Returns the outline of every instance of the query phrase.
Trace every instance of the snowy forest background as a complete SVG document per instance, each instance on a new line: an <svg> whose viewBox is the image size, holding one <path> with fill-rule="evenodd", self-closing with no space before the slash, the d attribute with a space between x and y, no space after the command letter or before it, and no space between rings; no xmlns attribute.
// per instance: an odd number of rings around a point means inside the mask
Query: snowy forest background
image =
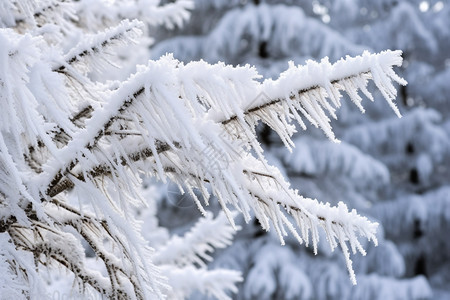
<svg viewBox="0 0 450 300"><path fill-rule="evenodd" d="M293 138L295 146L290 154L279 137L267 125L259 124L257 134L269 163L279 168L284 177L304 196L337 205L340 201L380 224L377 230L378 246L364 241L367 256L356 254L352 258L358 284L354 286L348 276L345 258L340 250L331 251L327 243L319 243L317 256L311 246L300 245L294 237L286 237L283 247L274 230L265 232L257 220L246 225L242 216L236 215L236 222L240 230L234 234L217 201L211 200L207 210L213 212L204 219L191 196L181 193L175 183L162 183L150 177L143 177L142 192L147 205L133 208L132 214L142 222L141 232L146 244L156 249L155 261L164 266L186 267L184 273L167 271L175 291L169 298L211 299L228 296L234 299L447 299L450 295L450 126L450 3L443 1L390 0L282 1L208 0L180 1L160 1L168 9L145 11L159 1L136 1L136 5L116 7L106 0L79 0L74 10L68 1L46 1L57 5L36 14L50 14L54 23L61 27L37 26L33 33L60 42L61 36L71 36L62 43L64 50L73 48L83 36L64 21L76 14L80 26L97 31L116 24L115 16L145 20L144 37L131 36L118 51L120 68L102 63L100 69L87 72L90 79L102 82L111 89L135 71L135 66L169 53L184 63L201 60L212 64L220 61L234 65L254 65L263 77L276 79L288 66L288 61L304 65L308 59L319 61L327 55L332 63L343 57L361 55L366 49L373 53L389 49L403 51L403 65L395 71L409 82L407 86L398 86L397 104L403 117L398 119L383 99L382 93L372 88L375 102L364 101L365 115L345 95L335 121L331 123L339 144L331 142L321 130L307 124L307 131L298 126ZM39 284L45 285L44 294L48 299L85 299L85 291L75 285L73 273L40 267ZM12 18L13 6L4 1L0 5L0 27L20 26L25 21ZM0 298L22 297L19 280L11 282L1 282ZM101 269L91 246L84 240L86 260ZM203 242L192 256L182 257L184 244ZM4 247L0 252L0 272L9 272L5 260L10 249ZM122 23L118 31L132 31L133 23ZM96 300L100 295L93 290L89 297ZM108 80L119 80L104 82L102 74L108 74ZM1 245L8 244L2 232ZM320 240L327 240L322 231ZM3 186L11 184L3 179Z"/></svg>

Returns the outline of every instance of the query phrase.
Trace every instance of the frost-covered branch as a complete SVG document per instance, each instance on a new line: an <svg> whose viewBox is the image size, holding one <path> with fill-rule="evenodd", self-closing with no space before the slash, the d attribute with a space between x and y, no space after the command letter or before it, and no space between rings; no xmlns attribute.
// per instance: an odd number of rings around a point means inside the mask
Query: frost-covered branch
<svg viewBox="0 0 450 300"><path fill-rule="evenodd" d="M215 299L224 300L229 300L232 298L227 295L226 290L235 293L237 292L236 283L241 282L242 278L239 272L231 270L219 269L212 270L198 269L190 266L176 270L163 267L162 269L168 278L169 282L173 289L169 294L170 299L184 299L190 296L193 291L199 291L203 294L214 297Z"/></svg>
<svg viewBox="0 0 450 300"><path fill-rule="evenodd" d="M346 205L340 201L338 207L332 207L328 204L319 203L316 199L305 198L299 195L297 191L289 188L289 184L285 182L275 168L271 167L270 171L259 161L251 157L237 163L245 165L243 172L246 176L242 176L237 189L248 191L241 194L240 202L244 202L253 210L263 229L269 231L272 223L283 245L284 238L289 230L300 243L308 245L311 238L315 254L317 254L317 246L319 239L319 226L325 231L329 243L332 251L339 245L343 250L352 282L356 285L356 278L353 270L347 243L348 242L353 253L359 252L365 256L365 251L357 236L363 236L377 244L377 240L375 235L378 224L370 222L367 218L358 215L355 210L349 211ZM196 185L201 183L197 177L183 170L173 167L165 169L174 173L173 180L185 178L184 184L194 185L198 189L205 193L205 187ZM228 194L216 194L223 207L229 202L237 202L236 193L228 190ZM210 184L213 191L223 190L218 184L210 179L203 179ZM299 235L287 215L291 215L300 231ZM196 197L192 192L191 197ZM203 195L208 198L208 193ZM186 180L189 176L191 180Z"/></svg>
<svg viewBox="0 0 450 300"><path fill-rule="evenodd" d="M73 5L70 0L45 0L43 1L29 1L30 8L28 10L24 10L19 3L13 3L16 5L16 9L20 12L19 16L15 18L15 26L20 25L20 23L25 23L29 22L34 23L41 18L42 19L50 18L51 19L56 15L58 19L63 20L66 13L70 18L76 19L73 9Z"/></svg>
<svg viewBox="0 0 450 300"><path fill-rule="evenodd" d="M106 50L109 47L119 45L126 45L132 43L136 43L135 38L141 35L144 25L142 22L135 20L131 21L127 20L123 20L119 25L112 28L109 28L103 32L94 34L96 35L87 36L75 47L70 50L64 57L65 64L53 66L53 71L60 72L66 71L67 65L73 65L77 63L83 62L84 68L93 68L93 66L98 65L98 61L95 57L104 59L106 61L105 54L108 54ZM87 58L92 57L91 60Z"/></svg>
<svg viewBox="0 0 450 300"><path fill-rule="evenodd" d="M101 220L85 213L81 213L78 209L58 200L54 199L51 203L47 204L47 217L52 220L52 226L38 220L34 215L31 227L21 226L14 222L6 230L16 246L20 249L32 252L36 261L46 266L50 266L54 262L59 263L75 274L83 285L87 284L103 295L110 297L131 297L135 296L139 299L145 299L146 292L142 290L141 274L135 273L136 269L130 273L127 264L137 260L128 251L127 241L115 233L106 220ZM95 252L98 258L102 260L108 273L108 278L88 270L83 259L85 253L75 251L81 248L76 244L80 242L72 235L68 233L62 234L58 229L69 226L79 233ZM111 239L120 250L122 254L120 258L111 253L105 246L105 239ZM126 279L131 283L132 289L127 288L125 283ZM69 248L68 243L72 243Z"/></svg>
<svg viewBox="0 0 450 300"><path fill-rule="evenodd" d="M154 26L163 25L170 29L182 26L185 21L189 19L191 10L193 9L193 1L187 0L182 0L172 1L169 3L161 4L160 1L137 0L129 1L99 1L95 7L92 7L90 0L80 0L77 11L83 25L88 28L96 28L104 26L105 23L113 23L117 20L130 19L139 19L150 25Z"/></svg>
<svg viewBox="0 0 450 300"><path fill-rule="evenodd" d="M205 218L200 219L192 229L182 237L175 235L163 245L157 248L155 253L152 257L154 263L160 266L163 273L167 276L172 289L169 295L170 299L183 299L187 297L194 291L199 291L203 294L212 295L217 299L231 299L227 295L227 291L236 292L236 283L242 281L241 274L237 271L218 269L220 270L207 270L205 262L213 259L208 255L218 248L223 248L229 245L236 231L231 226L223 212L213 219L212 213L206 214ZM177 266L177 271L172 267L170 266Z"/></svg>
<svg viewBox="0 0 450 300"><path fill-rule="evenodd" d="M253 79L259 77L250 67L234 68L222 65L208 65L204 63L193 63L185 66L168 56L157 62L152 62L116 90L102 109L95 111L82 130L61 150L59 155L42 166L49 180L47 195L53 196L73 187L73 179L97 185L96 177L106 175L118 180L128 167L132 170L153 170L161 178L168 177L180 184L185 184L200 210L205 213L202 205L193 192L193 188L200 189L206 202L210 196L204 183L209 184L227 215L232 220L227 205L231 204L243 212L248 221L252 210L266 230L271 220L282 242L286 233L285 226L302 242L308 242L310 230L314 247L318 246L317 227L324 227L332 250L339 244L344 252L352 282L356 283L346 242L348 241L353 252L365 253L356 237L356 233L375 241L375 231L376 225L357 215L355 211L349 212L343 204L336 208L331 208L316 201L299 196L296 191L292 191L277 170L258 160L242 153L242 146L248 143L254 148L261 160L262 154L254 134L254 127L259 118L268 124L289 144L292 131L290 121L293 116L304 127L300 113L315 125L322 128L329 138L335 139L326 112L335 117L335 108L340 106L340 91L346 91L354 103L363 111L358 90L362 90L367 97L372 98L366 87L369 79L373 80L394 110L399 113L392 101L397 93L390 80L406 83L392 71L392 66L401 64L400 52L386 52L373 55L366 53L361 57L344 59L332 65L326 59L319 64L311 62L305 67L292 66L275 81L268 80L261 84ZM118 114L136 122L128 124L137 137L124 138L105 134L115 127ZM198 136L188 140L186 134L192 134L194 125L190 117L203 114L206 106L207 111L202 126L212 126L216 132L225 129L225 135L211 136L205 131L207 127L200 127ZM282 211L282 207L293 216L302 233L301 238ZM221 77L205 78L204 70L221 72L228 75L226 82ZM208 170L208 164L216 164L218 155L226 159L230 166L219 163L215 171ZM131 153L130 143L142 148L136 154ZM213 156L200 158L205 149L209 149ZM156 111L161 121L158 125L152 121ZM159 129L168 125L173 127L172 133ZM151 157L142 165L136 164L138 160ZM100 150L99 146L106 142L111 146ZM176 86L171 92L166 90L167 85ZM242 139L245 144L237 144L235 139ZM183 103L183 107L175 109L177 103ZM214 82L214 91L208 88ZM222 97L228 98L227 102L222 102ZM235 98L241 90L241 97ZM167 106L176 110L166 110ZM73 172L78 167L78 173Z"/></svg>
<svg viewBox="0 0 450 300"><path fill-rule="evenodd" d="M326 112L335 117L335 108L340 106L341 91L346 91L354 103L364 112L361 103L362 99L357 93L359 88L369 99L373 99L366 87L368 79L373 79L375 83L396 113L400 114L392 101L397 93L391 82L391 78L405 85L405 80L398 77L390 68L401 63L400 51L394 52L385 52L375 55L366 54L362 57L344 60L332 65L326 59L319 64L311 62L305 67L292 67L276 81L267 81L262 84L260 94L256 94L255 99L245 100L240 103L235 103L243 110L238 113L244 115L245 122L254 125L259 118L268 124L279 133L283 140L287 142L292 131L287 125L291 117L290 112L302 126L305 126L300 114L307 118L313 124L322 128L329 138L335 139ZM207 100L206 105L210 107L208 114L218 123L225 125L238 120L238 115L231 112L233 108L224 106L215 102L214 95L202 94L198 91L201 99ZM185 86L189 84L196 84L205 78L196 78L194 73L193 82L182 82ZM132 97L136 97L144 92L144 88L138 86ZM100 133L105 130L114 119L110 119ZM211 71L221 66L205 66ZM186 69L191 70L193 66L187 65ZM283 93L287 94L284 98L280 97ZM177 68L183 68L177 62ZM258 86L254 81L256 92ZM302 84L294 83L302 80ZM331 103L327 102L327 98L331 99ZM223 111L231 111L224 115ZM182 89L179 93L186 93ZM126 109L127 105L119 110ZM100 139L101 135L95 139Z"/></svg>
<svg viewBox="0 0 450 300"><path fill-rule="evenodd" d="M358 94L358 89L373 102L373 98L367 88L368 80L373 80L395 113L400 117L400 113L393 101L397 92L391 81L391 79L403 85L407 82L392 71L392 66L400 66L402 62L401 51L387 51L372 55L366 52L360 57L342 59L334 64L329 63L327 58L318 63L310 60L307 65L295 67L292 63L289 69L280 75L277 81L267 80L262 85L261 97L256 98L243 112L251 120L252 113L272 127L277 126L284 126L270 111L280 111L284 114L288 108L303 128L306 129L300 113L314 125L321 128L331 140L335 140L326 112L336 119L335 109L340 107L341 91L345 91L357 107L363 112L362 99ZM227 124L238 119L238 116L221 116L219 111L214 111L214 120ZM269 111L263 111L269 107Z"/></svg>
<svg viewBox="0 0 450 300"><path fill-rule="evenodd" d="M363 111L359 89L371 99L366 83L372 80L398 114L393 101L396 92L391 82L406 83L393 72L392 67L401 64L401 51L389 51L344 59L332 65L326 58L320 63L308 62L306 66L291 66L276 80L260 81L261 77L253 66L235 67L221 63L212 65L202 61L184 64L168 55L137 68L137 72L122 82L99 82L87 74L111 53L109 47L121 43L130 44L144 27L140 21L125 21L100 33L86 35L85 29L109 27L108 22L124 16L142 16L147 11L152 19L157 12L160 19L144 20L149 24L179 25L187 18L192 2L181 1L161 6L149 1L103 1L88 14L79 16L78 21L65 14L54 24L51 19L61 5L59 1L41 2L37 7L24 0L16 2L30 20L22 25L31 27L26 35L18 29L0 29L0 98L4 101L0 116L0 241L30 254L30 259L24 263L9 256L7 264L31 274L29 261L46 266L56 263L69 269L81 284L86 284L107 297L148 299L161 298L168 293L166 275L175 297L188 296L193 288L219 298L226 298L227 294L241 278L236 272L208 271L190 267L208 260L208 252L229 244L234 224L232 206L241 212L247 222L254 214L266 231L273 225L282 242L289 230L301 243L310 241L317 248L319 228L323 228L331 248L342 247L352 279L355 283L348 249L364 253L358 235L375 241L375 225L342 204L333 208L302 196L290 188L277 169L267 164L255 132L256 123L261 120L277 132L289 148L293 146L291 139L296 122L305 127L304 118L323 130L330 139L335 139L328 115L335 117L342 91L347 92L354 103ZM139 227L131 213L140 204L141 173L173 181L190 193L201 212L207 216L205 208L212 194L216 196L230 224L221 216L214 220L207 218L182 238L175 237L153 254L139 234ZM81 241L85 241L92 249L107 273L106 278L86 265ZM91 1L83 0L72 3L75 10L88 12ZM39 33L57 30L60 39L49 39ZM190 275L196 278L196 283L186 287L177 278L187 282ZM32 15L48 26L39 27ZM203 200L196 196L195 190L200 190ZM62 42L72 34L79 37ZM26 272L16 271L14 276L22 276Z"/></svg>
<svg viewBox="0 0 450 300"><path fill-rule="evenodd" d="M154 262L159 265L166 264L175 264L181 266L189 265L193 263L205 267L204 259L208 261L212 259L207 252L213 252L215 248L222 248L230 244L235 231L230 225L225 215L222 213L213 220L212 213L207 213L205 218L200 220L190 231L182 237L174 236L162 247L158 249L153 258Z"/></svg>
<svg viewBox="0 0 450 300"><path fill-rule="evenodd" d="M44 224L34 221L31 229L17 225L12 226L8 231L10 237L17 248L23 250L33 253L35 261L43 264L49 266L54 262L59 263L75 274L81 282L88 284L98 291L107 295L111 294L111 290L106 288L104 283L105 279L98 276L100 274L90 274L86 272L82 261L83 253L74 250L81 249L75 244L79 241L69 234L63 234Z"/></svg>

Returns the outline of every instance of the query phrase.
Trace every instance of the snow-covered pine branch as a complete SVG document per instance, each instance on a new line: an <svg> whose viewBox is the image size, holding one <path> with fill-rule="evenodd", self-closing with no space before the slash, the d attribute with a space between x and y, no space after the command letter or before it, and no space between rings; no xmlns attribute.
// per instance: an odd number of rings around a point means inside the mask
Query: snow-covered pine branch
<svg viewBox="0 0 450 300"><path fill-rule="evenodd" d="M292 114L302 128L306 129L301 115L315 126L320 127L331 140L335 140L327 113L336 118L335 110L340 107L341 91L345 91L356 106L363 112L362 99L358 94L359 89L368 98L373 101L373 98L367 88L368 81L372 79L398 117L402 117L393 101L397 93L392 81L405 85L406 81L395 74L392 68L396 66L400 66L402 62L401 51L385 51L378 54L370 54L366 52L360 57L342 59L334 64L330 64L327 57L320 62L308 61L306 66L295 66L291 63L288 70L282 73L278 80L266 80L261 86L261 96L256 98L242 111L247 118L246 123L254 124L259 118L277 132L283 138L290 134L281 134L277 128L286 128L285 123L289 122ZM225 124L240 119L238 115L230 116L213 107L211 113L214 119ZM271 115L270 111L280 112L276 116ZM264 111L265 107L272 106L268 112Z"/></svg>
<svg viewBox="0 0 450 300"><path fill-rule="evenodd" d="M168 294L169 299L179 300L188 298L194 291L198 291L204 295L211 296L215 299L222 300L230 300L230 298L226 291L237 292L236 283L242 281L242 278L239 272L233 270L219 269L210 270L204 269L198 269L191 266L176 269L165 266L160 267L169 280L169 283L172 289Z"/></svg>
<svg viewBox="0 0 450 300"><path fill-rule="evenodd" d="M233 125L240 125L237 132L244 131L250 138L253 127L259 119L268 124L280 135L287 145L292 144L290 139L293 129L289 122L293 114L300 124L305 125L298 111L313 124L322 128L329 138L335 139L324 109L335 118L335 108L340 106L340 90L346 91L358 107L362 110L361 99L356 93L360 88L371 100L371 96L366 87L368 79L374 78L375 83L385 96L392 108L398 113L392 100L397 92L391 83L391 77L404 85L404 81L393 73L392 66L401 64L400 51L372 55L366 54L361 58L348 59L348 63L344 60L332 65L325 61L320 64L310 63L309 67L292 67L276 81L266 81L261 84L254 79L259 76L248 66L235 69L218 65L209 66L205 63L192 63L185 66L172 58L168 57L157 63L153 63L143 70L132 77L127 83L114 92L115 101L111 101L98 113L100 121L96 129L84 128L79 135L85 140L84 145L94 142L84 133L91 132L92 140L98 141L116 118L116 114L126 114L127 107L138 97L146 96L151 74L161 68L161 63L165 60L172 65L176 82L171 83L179 86L179 93L190 102L186 103L194 114L201 113L205 107L209 110L207 117L217 123L222 123L231 132L236 130ZM207 90L202 86L207 79L208 75L221 69L235 73L234 81L228 85L221 77L213 77L215 88L214 93ZM177 136L170 139L157 139L159 148L179 148ZM61 162L62 153L76 153L69 147L61 150L56 161ZM150 144L148 148L141 149L142 153L150 152L154 156L156 148ZM150 130L140 119L139 125L145 131ZM242 74L246 74L247 86L238 81L243 79ZM83 147L78 141L73 140L70 144ZM222 94L229 99L224 103L220 101ZM122 153L122 160L129 156L130 152ZM107 106L114 107L107 117L105 111L111 110ZM238 95L238 91L242 91L247 98ZM228 88L235 92L226 95ZM203 102L197 105L197 96ZM157 80L153 80L152 87L156 85ZM329 97L333 103L328 102L325 97ZM96 123L93 118L88 123ZM169 111L168 118L173 116ZM70 165L69 160L64 165ZM218 92L221 85L223 90ZM198 68L196 73L193 69Z"/></svg>
<svg viewBox="0 0 450 300"><path fill-rule="evenodd" d="M213 252L217 248L223 248L229 245L236 231L231 226L223 212L213 219L212 213L206 214L205 218L200 219L190 231L181 237L177 235L173 236L163 245L157 248L155 253L152 257L154 263L160 266L164 275L168 277L169 284L172 288L168 296L172 299L186 299L193 291L197 290L206 295L212 295L217 299L230 299L226 291L236 292L236 283L242 281L241 273L235 271L222 269L208 270L204 261L211 261L212 257L208 254Z"/></svg>
<svg viewBox="0 0 450 300"><path fill-rule="evenodd" d="M116 0L112 1L98 1L84 0L80 0L77 6L77 14L84 27L92 29L98 29L103 27L105 23L110 26L119 20L128 19L138 19L151 26L163 25L168 28L181 27L185 21L189 19L191 10L193 9L193 1L189 0L179 0L168 2L162 4L160 0L155 1L151 0L132 0L120 1Z"/></svg>
<svg viewBox="0 0 450 300"><path fill-rule="evenodd" d="M20 1L13 4L19 12L19 17L16 17L15 22L15 26L34 26L39 24L41 26L45 26L46 23L60 24L68 24L66 18L75 20L77 19L74 13L72 1L62 0L46 0L42 1L28 1L28 5L33 11L26 11L21 8ZM32 24L25 24L29 22Z"/></svg>
<svg viewBox="0 0 450 300"><path fill-rule="evenodd" d="M351 266L348 248L364 253L358 234L375 241L375 224L347 209L344 204L334 208L301 196L290 188L277 169L267 164L255 133L255 127L259 119L277 132L288 147L294 147L291 136L295 130L294 120L305 128L304 118L323 130L330 139L335 140L328 115L335 117L335 111L340 105L341 91L345 91L362 111L359 89L371 100L366 85L372 79L397 114L393 101L396 92L391 80L406 84L391 68L401 64L401 51L389 51L344 59L334 64L325 59L320 63L308 62L306 66L291 66L276 80L259 81L261 77L251 66L233 67L222 63L211 65L202 61L183 64L169 55L137 68L137 72L124 81L102 84L86 76L85 65L98 62L108 45L132 41L142 23L135 21L124 21L119 25L96 35L65 52L61 44L52 45L36 31L24 35L11 29L0 29L0 59L4 62L0 68L0 98L3 104L0 126L0 198L1 210L0 227L1 243L8 243L8 264L16 271L8 274L9 278L32 278L36 264L47 266L55 264L64 266L74 274L78 282L109 297L144 298L161 298L170 291L163 273L170 274L169 279L197 274L205 285L212 278L226 277L230 279L203 291L219 297L226 297L224 293L239 277L236 273L190 272L190 265L176 271L176 263L163 272L152 259L152 252L138 233L140 225L135 222L131 212L140 202L140 174L145 173L163 180L170 179L191 194L203 214L211 193L216 196L230 222L234 226L230 205L238 209L248 221L254 213L265 230L269 230L271 222L281 239L290 231L301 242L308 243L310 231L313 247L317 245L319 227L324 229L331 247L342 246L352 280L356 282ZM86 241L107 270L106 276L95 272L84 261L80 240ZM129 6L117 6L115 1L102 12L103 3L92 11L112 20L120 18L121 13L140 14ZM168 7L164 22L178 23L185 19L189 1L177 1L179 6ZM205 249L193 246L190 257L183 263L188 265L196 262L193 256L206 258ZM227 230L224 236L202 242L218 248L230 239ZM27 1L18 1L29 18L35 17L37 6L29 6ZM78 12L91 2L86 0L75 6ZM204 203L193 193L196 188L202 193ZM22 260L17 259L23 251L31 253ZM70 26L85 28L81 22ZM51 5L58 6L58 1L49 1ZM195 234L184 238L192 241ZM252 149L256 151L256 157L251 155Z"/></svg>
<svg viewBox="0 0 450 300"><path fill-rule="evenodd" d="M319 203L318 201L300 196L297 191L289 188L289 184L283 180L277 169L272 167L268 170L266 166L251 155L241 160L237 160L231 164L231 169L237 169L237 165L243 165L244 176L240 176L236 182L229 183L207 177L202 182L194 174L178 169L174 166L164 168L164 172L173 172L171 179L178 183L193 186L204 192L203 196L206 200L209 196L204 185L204 181L208 183L221 204L222 208L227 212L227 205L231 204L239 208L244 214L248 222L251 208L263 228L268 231L272 223L283 245L284 237L290 232L302 245L303 241L307 247L311 239L314 251L317 255L317 244L319 240L319 227L324 229L328 241L333 251L339 245L343 250L352 282L357 283L351 264L350 255L346 242L348 242L354 255L358 251L365 256L365 252L357 236L363 236L377 244L375 233L378 225L357 214L355 210L349 211L344 203L340 202L338 207L332 207L328 204ZM288 215L292 216L300 231L300 235L288 217ZM204 210L198 201L199 209ZM192 198L196 199L195 194L191 193ZM233 184L233 189L226 187Z"/></svg>
<svg viewBox="0 0 450 300"><path fill-rule="evenodd" d="M103 108L96 111L86 124L67 146L59 150L58 159L49 160L43 167L51 180L39 186L48 186L47 194L53 196L65 189L51 190L73 177L96 183L96 176L112 175L115 180L121 180L127 172L124 167L137 171L154 172L161 178L168 177L180 184L184 184L194 197L199 208L204 212L202 204L193 193L193 187L201 190L206 202L209 198L208 184L226 212L228 202L243 212L248 221L252 209L265 229L269 229L268 220L272 221L281 239L286 234L285 225L296 235L295 230L279 207L283 207L295 218L303 237L297 236L300 242L309 240L311 230L314 249L317 243L317 228L323 225L333 249L339 244L346 255L349 272L353 274L346 244L347 239L353 251L364 251L356 238L356 233L375 240L375 225L341 205L339 209L333 209L297 195L274 169L243 153L248 143L263 157L254 135L254 126L259 118L268 124L290 144L291 129L290 120L293 112L298 121L304 124L296 109L317 126L321 126L330 138L334 139L329 120L322 107L334 116L334 108L340 105L340 90L346 91L354 102L362 109L357 90L362 89L368 97L367 80L373 77L376 85L382 90L391 106L395 91L390 81L390 77L405 83L393 73L391 66L401 64L400 52L396 51L343 60L333 66L327 61L302 67L292 67L276 81L257 82L255 70L248 67L234 68L222 65L211 66L201 62L184 65L170 57L149 64L115 91ZM118 114L129 120L134 118L135 122L127 125L135 135L104 135L114 124ZM262 91L263 97L258 98L250 104L237 91L250 96ZM152 118L152 112L158 112L161 124L149 122ZM204 68L210 69L210 74L222 74L208 81ZM150 158L143 166L136 165L136 158ZM97 144L103 140L107 141L106 148L99 152ZM208 170L208 164L217 164L215 173ZM180 98L185 101L182 107L174 110ZM206 126L217 131L215 135L206 132ZM141 155L131 153L142 146ZM169 125L173 128L170 132L160 128ZM328 103L325 99L329 94L334 102ZM301 84L295 84L293 80L303 78ZM165 91L168 86L177 86L171 91ZM226 103L220 102L222 96L228 98ZM211 152L209 157L204 155L205 149ZM236 137L245 142L237 145ZM86 148L91 152L91 156L85 155ZM77 164L80 171L72 173ZM195 123L198 127L196 133L193 129ZM187 139L192 134L196 139ZM214 90L207 89L208 83ZM196 73L194 66L200 66ZM228 138L226 132L233 133ZM136 145L128 150L129 145Z"/></svg>
<svg viewBox="0 0 450 300"><path fill-rule="evenodd" d="M153 261L158 265L167 264L173 264L181 266L185 266L194 263L205 268L204 260L209 261L212 259L208 253L212 253L215 248L223 248L230 244L233 236L236 231L230 225L224 213L221 213L214 219L211 213L207 213L204 218L199 221L191 230L182 237L175 235L163 246L157 249L153 257Z"/></svg>
<svg viewBox="0 0 450 300"><path fill-rule="evenodd" d="M115 54L107 51L111 46L123 45L127 45L138 42L134 39L141 35L144 23L136 20L130 21L126 19L122 21L119 25L109 28L103 32L98 33L91 35L86 35L80 43L71 49L68 53L64 55L64 62L60 65L58 64L53 67L53 71L62 72L66 69L68 65L81 65L85 69L92 70L99 63L97 62L103 60L113 65L113 62L109 62L105 56L115 56Z"/></svg>

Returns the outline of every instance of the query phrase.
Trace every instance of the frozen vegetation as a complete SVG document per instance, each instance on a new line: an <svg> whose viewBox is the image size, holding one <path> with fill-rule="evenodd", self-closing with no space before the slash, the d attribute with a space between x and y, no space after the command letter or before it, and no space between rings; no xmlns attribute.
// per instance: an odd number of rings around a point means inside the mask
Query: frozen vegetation
<svg viewBox="0 0 450 300"><path fill-rule="evenodd" d="M0 7L0 299L65 299L69 298L150 299L443 299L450 294L450 244L446 236L450 226L450 145L449 92L450 6L440 1L341 0L335 1L78 0L1 1Z"/></svg>

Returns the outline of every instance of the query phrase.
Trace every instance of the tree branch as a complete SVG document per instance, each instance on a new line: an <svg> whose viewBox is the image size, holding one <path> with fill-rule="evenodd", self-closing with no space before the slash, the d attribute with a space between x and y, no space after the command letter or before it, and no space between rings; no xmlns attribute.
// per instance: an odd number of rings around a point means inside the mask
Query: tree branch
<svg viewBox="0 0 450 300"><path fill-rule="evenodd" d="M274 99L267 99L268 101L262 104L258 104L257 106L252 106L246 109L243 114L247 116L262 110L266 108L274 105L278 104L288 100L285 98L278 98ZM370 75L370 71L365 72L361 72L356 75L349 76L338 80L334 80L329 83L337 89L346 90L342 88L341 81L355 78L362 75ZM316 85L301 89L296 92L299 97L302 93L307 93L313 91L318 91L323 87ZM238 117L235 115L219 121L221 124L226 125L231 122L236 121ZM287 99L294 101L299 98L293 94Z"/></svg>
<svg viewBox="0 0 450 300"><path fill-rule="evenodd" d="M136 20L131 21L123 20L118 26L109 28L105 31L97 34L90 39L88 43L85 42L81 43L69 52L65 57L65 64L60 64L53 67L52 70L59 73L65 73L68 65L72 65L93 54L100 53L102 49L124 40L129 34L132 38L141 34L140 28L143 28L143 23Z"/></svg>

